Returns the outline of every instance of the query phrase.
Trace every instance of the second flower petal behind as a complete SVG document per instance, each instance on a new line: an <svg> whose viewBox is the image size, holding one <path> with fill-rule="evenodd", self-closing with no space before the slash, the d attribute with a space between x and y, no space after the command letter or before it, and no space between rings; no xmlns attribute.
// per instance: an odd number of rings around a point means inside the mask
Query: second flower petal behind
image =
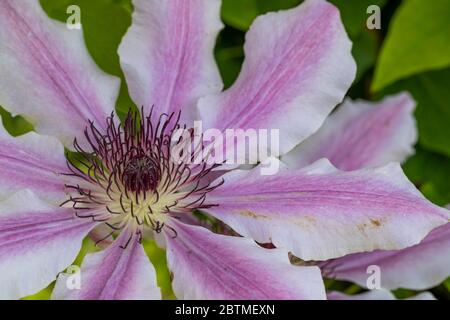
<svg viewBox="0 0 450 320"><path fill-rule="evenodd" d="M368 266L377 265L382 270L381 287L392 290L400 288L408 288L418 290L428 289L439 284L450 276L450 223L435 229L420 243L416 245L402 250L388 251L382 251L378 250L370 253L357 253L319 264L325 276L341 280L352 281L364 287L366 286Z"/></svg>
<svg viewBox="0 0 450 320"><path fill-rule="evenodd" d="M346 100L338 110L329 117L319 131L283 157L283 162L287 163L290 168L302 168L322 158L326 158L337 167L342 170L354 170L366 167L371 167L383 165L393 161L402 162L415 151L413 146L417 140L417 131L413 111L416 104L410 95L406 93L396 95L386 98L382 101L375 103L371 102Z"/></svg>

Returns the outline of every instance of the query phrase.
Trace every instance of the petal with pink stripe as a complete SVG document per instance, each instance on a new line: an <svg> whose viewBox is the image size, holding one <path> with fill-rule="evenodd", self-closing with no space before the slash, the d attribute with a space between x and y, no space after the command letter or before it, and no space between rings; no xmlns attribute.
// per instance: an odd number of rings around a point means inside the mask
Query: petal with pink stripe
<svg viewBox="0 0 450 320"><path fill-rule="evenodd" d="M413 147L417 140L417 129L413 113L415 106L415 102L409 94L403 93L395 96L387 97L383 101L375 103L370 102L346 100L342 106L328 118L320 130L289 153L283 157L283 162L287 163L290 168L300 168L308 165L322 158L327 158L334 165L340 169L349 171L367 167L373 167L383 165L393 161L402 162L415 151Z"/></svg>
<svg viewBox="0 0 450 320"><path fill-rule="evenodd" d="M16 299L33 294L44 288L56 279L57 274L63 270L73 262L81 247L82 240L95 225L90 219L82 219L76 218L72 209L55 207L44 202L29 190L23 190L0 203L0 299Z"/></svg>
<svg viewBox="0 0 450 320"><path fill-rule="evenodd" d="M392 289L405 288L417 290L423 290L436 286L450 276L450 223L433 230L420 244L401 250L393 251L376 251L369 253L362 253L350 255L320 264L325 276L342 280L352 281L364 287L366 286L366 282L368 275L367 271L368 267L374 265L380 267L381 283L382 288Z"/></svg>
<svg viewBox="0 0 450 320"><path fill-rule="evenodd" d="M332 109L342 100L355 77L356 67L351 54L351 43L341 22L338 9L324 0L306 0L303 4L291 10L269 13L257 18L246 35L245 52L246 56L241 73L232 87L222 93L202 98L199 103L200 114L206 128L227 129L280 129L280 150L282 155L289 151L319 128ZM275 146L271 152L272 157L279 154Z"/></svg>
<svg viewBox="0 0 450 320"><path fill-rule="evenodd" d="M84 43L82 30L69 30L65 24L50 19L44 12L37 1L1 0L0 8L0 104L14 114L21 114L34 125L37 132L58 137L67 146L71 146L75 136L81 136L88 120L94 121L100 127L105 126L107 117L113 111L119 87L119 79L106 74L97 67L89 55Z"/></svg>
<svg viewBox="0 0 450 320"><path fill-rule="evenodd" d="M184 121L189 122L197 118L194 106L198 98L206 94L219 92L222 88L222 81L214 59L213 52L217 35L223 26L220 19L220 0L134 0L133 24L124 38L119 50L122 68L125 74L132 98L139 106L143 106L146 114L154 106L154 114L158 117L163 113L177 112L183 110L182 116Z"/></svg>
<svg viewBox="0 0 450 320"><path fill-rule="evenodd" d="M24 189L29 189L39 194L39 196L54 202L61 202L65 199L64 186L64 181L60 173L67 171L64 147L57 139L45 136L41 136L32 132L15 138L6 133L0 121L0 199L4 199L15 192Z"/></svg>
<svg viewBox="0 0 450 320"><path fill-rule="evenodd" d="M398 164L392 164L374 169L366 169L350 172L339 171L326 160L322 160L302 170L290 171L283 170L273 176L262 176L258 168L248 171L236 171L223 176L226 183L208 194L208 201L219 205L209 208L209 212L226 223L243 236L251 237L261 243L272 242L275 246L288 249L303 260L325 260L363 251L370 251L378 249L392 250L404 248L419 243L431 230L448 222L449 214L447 210L434 205L425 199L412 183L408 181Z"/></svg>
<svg viewBox="0 0 450 320"><path fill-rule="evenodd" d="M160 299L161 295L160 291L156 283L156 273L136 235L131 238L128 232L122 232L120 236L106 249L97 253L89 254L86 256L81 266L80 272L81 280L80 289L71 290L67 288L68 274L60 274L51 298L55 299L86 300L138 300Z"/></svg>
<svg viewBox="0 0 450 320"><path fill-rule="evenodd" d="M252 300L269 299L325 299L325 291L323 281L316 267L301 267L290 264L287 251L279 249L264 249L249 239L215 234L203 227L189 225L174 220L170 223L176 232L167 231L166 235L168 264L173 276L172 286L178 299L248 299Z"/></svg>
<svg viewBox="0 0 450 320"><path fill-rule="evenodd" d="M353 295L349 295L339 292L332 292L327 295L328 300L398 300L390 291L382 289L376 289L368 291L359 294ZM403 300L436 300L434 296L429 292L424 292L412 297Z"/></svg>

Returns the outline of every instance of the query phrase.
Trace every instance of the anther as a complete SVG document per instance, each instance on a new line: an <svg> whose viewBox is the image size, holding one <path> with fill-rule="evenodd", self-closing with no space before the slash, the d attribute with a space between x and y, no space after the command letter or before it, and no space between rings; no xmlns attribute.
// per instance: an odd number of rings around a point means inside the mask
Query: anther
<svg viewBox="0 0 450 320"><path fill-rule="evenodd" d="M156 162L152 158L145 155L139 155L135 156L128 161L125 167L123 175L123 179L125 187L130 191L140 193L138 192L154 191L157 187L160 180L159 168Z"/></svg>

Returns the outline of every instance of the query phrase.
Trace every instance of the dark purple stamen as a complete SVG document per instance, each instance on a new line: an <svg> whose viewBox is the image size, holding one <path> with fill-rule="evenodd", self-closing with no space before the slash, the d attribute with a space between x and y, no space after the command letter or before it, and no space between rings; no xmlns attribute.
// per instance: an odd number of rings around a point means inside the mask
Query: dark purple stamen
<svg viewBox="0 0 450 320"><path fill-rule="evenodd" d="M158 166L158 164L150 157L144 154L138 155L131 159L129 161L125 166L123 177L124 184L127 189L131 191L139 193L149 191L155 191L158 184L160 180L160 176Z"/></svg>
<svg viewBox="0 0 450 320"><path fill-rule="evenodd" d="M223 181L214 184L207 181L206 176L219 165L202 162L198 164L190 163L196 153L203 149L203 145L193 147L194 153L183 162L174 162L172 158L172 150L181 150L173 147L184 143L183 138L173 139L175 130L187 128L178 124L180 116L162 114L155 123L155 116L141 117L140 122L138 113L129 112L123 124L117 122L112 114L107 120L107 131L101 132L91 121L84 133L86 143L82 147L75 138L74 146L78 154L77 160L68 160L68 166L70 171L67 175L80 179L80 184L65 186L70 195L65 204L70 202L77 211L77 217L90 218L96 221L103 221L114 230L121 230L125 226L115 220L111 224L108 220L112 217L129 216L136 220L138 226L143 226L145 222L156 232L160 232L165 226L164 222L158 221L156 215L167 214L174 216L198 209L208 208L215 205L206 203L206 194L221 185ZM171 195L166 202L159 203L167 194ZM144 207L145 216L141 216Z"/></svg>

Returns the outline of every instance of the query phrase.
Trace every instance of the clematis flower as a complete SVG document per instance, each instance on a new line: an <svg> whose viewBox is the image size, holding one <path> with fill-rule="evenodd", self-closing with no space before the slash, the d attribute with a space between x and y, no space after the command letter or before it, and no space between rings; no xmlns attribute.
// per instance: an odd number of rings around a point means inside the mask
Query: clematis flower
<svg viewBox="0 0 450 320"><path fill-rule="evenodd" d="M241 75L230 89L221 92L221 80L212 53L217 34L221 28L219 0L134 0L133 22L119 49L121 63L133 100L143 109L139 120L131 111L122 125L112 115L120 81L101 71L88 55L81 32L49 19L36 1L2 0L0 4L0 104L29 120L37 132L14 138L0 130L0 297L13 299L32 294L55 280L57 275L73 262L85 236L105 233L115 239L102 251L86 255L81 267L81 289L69 290L62 276L58 278L53 295L57 299L160 299L154 270L139 241L149 233L164 241L175 295L181 299L320 299L327 297L318 266L294 266L289 261L288 252L304 260L326 260L364 251L402 249L417 244L432 230L448 222L448 211L429 203L406 178L397 163L347 172L339 170L323 159L301 169L283 170L272 176L262 176L258 168L229 170L217 180L210 179L216 165L171 162L169 143L176 128L191 126L193 120L202 120L206 127L220 130L259 128L280 130L280 156L284 155L317 130L334 107L341 102L355 75L355 64L351 55L351 45L335 7L322 0L309 0L294 9L257 17L248 33ZM241 236L220 235L189 222L190 212L199 208L224 222ZM78 153L78 158L65 163L64 146ZM256 243L272 243L276 249L266 249Z"/></svg>
<svg viewBox="0 0 450 320"><path fill-rule="evenodd" d="M289 153L283 159L290 169L302 168L321 158L327 158L341 170L353 170L382 165L392 161L403 162L414 152L413 147L417 139L417 130L413 114L415 103L409 94L405 93L389 97L378 103L347 100L334 114L329 117L320 130ZM378 250L371 252L357 253L319 263L323 273L327 277L354 282L363 287L367 287L368 268L374 265L380 267L381 285L384 289L349 297L336 293L329 294L329 299L377 299L390 300L394 297L388 290L403 288L418 290L424 290L434 287L450 276L450 222L431 232L423 241L416 245L402 250ZM430 298L430 293L417 297Z"/></svg>

